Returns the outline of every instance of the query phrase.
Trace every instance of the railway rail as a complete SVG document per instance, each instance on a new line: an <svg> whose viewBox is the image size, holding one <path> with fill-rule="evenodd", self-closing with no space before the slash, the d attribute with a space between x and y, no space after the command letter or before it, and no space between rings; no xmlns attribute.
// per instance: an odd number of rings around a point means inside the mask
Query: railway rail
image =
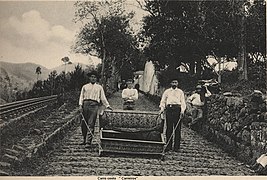
<svg viewBox="0 0 267 180"><path fill-rule="evenodd" d="M183 127L182 136L181 148L180 152L168 152L164 160L153 158L140 156L110 154L106 156L99 156L98 150L98 146L100 139L99 122L95 128L95 135L92 146L82 146L79 144L82 138L79 125L79 115L76 101L69 101L58 107L49 106L42 110L32 117L28 117L22 124L28 123L29 124L26 128L22 128L16 133L5 135L5 141L1 139L3 146L0 150L0 175L9 176L31 175L46 176L56 175L65 176L100 176L104 175L127 176L179 176L183 175L187 176L224 175L246 176L255 175L246 166L227 154L210 142L206 140L187 127ZM143 97L139 107L154 111L158 109L157 105ZM120 94L116 93L109 100L114 109L121 109ZM22 136L14 140L12 144L10 139L18 136Z"/></svg>
<svg viewBox="0 0 267 180"><path fill-rule="evenodd" d="M69 130L79 124L73 119L76 115L77 110L75 109L77 105L72 99L77 99L77 97L67 96L70 98L66 98L66 103L57 103L57 96L48 96L46 97L37 98L6 104L1 106L1 116L6 118L1 120L0 127L0 142L1 146L0 151L0 175L12 175L14 172L14 167L18 166L18 167L22 166L30 159L38 154L47 152L46 148L51 148L58 138L61 139L67 128Z"/></svg>
<svg viewBox="0 0 267 180"><path fill-rule="evenodd" d="M2 119L6 119L11 115L15 113L25 112L26 111L30 109L40 107L45 105L50 102L58 100L57 99L57 95L51 95L53 96L48 96L36 98L29 99L25 100L17 101L11 103L3 104L5 105L0 105L0 118Z"/></svg>

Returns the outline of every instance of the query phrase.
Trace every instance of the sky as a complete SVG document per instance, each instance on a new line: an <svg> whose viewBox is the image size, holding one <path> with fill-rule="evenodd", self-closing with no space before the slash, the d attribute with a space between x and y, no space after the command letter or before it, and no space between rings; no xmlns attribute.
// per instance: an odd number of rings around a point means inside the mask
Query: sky
<svg viewBox="0 0 267 180"><path fill-rule="evenodd" d="M79 31L81 24L78 24L73 21L75 10L74 5L75 1L4 1L0 0L0 61L16 63L21 63L30 62L38 64L50 69L62 65L61 58L68 56L73 63L81 63L88 64L92 63L97 64L101 61L97 58L72 53L70 47L74 44L75 36ZM143 15L142 11L134 6L129 5L129 8L137 10L137 15L134 21L139 22ZM134 4L135 0L130 0L128 4Z"/></svg>

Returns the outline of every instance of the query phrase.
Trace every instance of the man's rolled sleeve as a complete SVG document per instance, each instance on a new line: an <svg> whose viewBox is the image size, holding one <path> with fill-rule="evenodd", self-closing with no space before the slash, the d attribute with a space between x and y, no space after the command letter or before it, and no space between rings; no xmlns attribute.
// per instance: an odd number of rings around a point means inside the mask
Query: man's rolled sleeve
<svg viewBox="0 0 267 180"><path fill-rule="evenodd" d="M167 101L166 91L165 91L162 96L162 98L160 102L159 108L162 110L164 110L166 106L166 99Z"/></svg>
<svg viewBox="0 0 267 180"><path fill-rule="evenodd" d="M186 108L185 96L184 95L183 90L181 93L181 98L180 96L181 102L181 113L184 113Z"/></svg>
<svg viewBox="0 0 267 180"><path fill-rule="evenodd" d="M83 102L83 101L84 97L83 99L84 95L84 87L82 87L79 100L79 106L82 106Z"/></svg>
<svg viewBox="0 0 267 180"><path fill-rule="evenodd" d="M109 102L108 102L103 89L101 86L100 95L100 99L104 106L106 107L110 107Z"/></svg>

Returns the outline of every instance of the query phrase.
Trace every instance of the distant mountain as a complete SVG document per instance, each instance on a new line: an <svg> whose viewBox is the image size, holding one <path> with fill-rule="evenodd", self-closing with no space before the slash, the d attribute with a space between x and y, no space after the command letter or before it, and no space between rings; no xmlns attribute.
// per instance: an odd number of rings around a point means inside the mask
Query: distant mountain
<svg viewBox="0 0 267 180"><path fill-rule="evenodd" d="M47 78L47 76L49 73L49 69L46 68L46 67L33 63L13 63L0 61L0 66L3 70L4 68L8 74L8 75L21 79L28 81L35 81L37 80L36 69L39 65L41 68L41 73L39 78L42 80Z"/></svg>
<svg viewBox="0 0 267 180"><path fill-rule="evenodd" d="M67 73L75 70L75 66L80 65L83 69L87 69L87 65L80 63L74 63L65 65L61 65L57 67L50 69L47 68L41 65L33 63L13 63L0 61L0 71L1 69L0 77L4 77L8 76L11 80L12 79L24 82L29 82L33 83L37 81L37 78L36 69L38 66L41 67L41 73L39 76L39 80L44 80L48 78L49 73L55 70L57 71L57 74L59 74L66 70Z"/></svg>
<svg viewBox="0 0 267 180"><path fill-rule="evenodd" d="M75 66L80 65L83 69L87 69L87 65L80 63L67 64L66 67L63 65L50 69L47 68L38 64L32 63L16 63L6 62L0 61L0 105L2 101L9 102L7 94L13 91L14 89L19 90L27 90L31 89L33 85L37 80L36 68L41 66L41 73L38 78L40 80L46 80L48 77L49 73L55 70L57 71L57 74L59 74L66 70L67 73L75 70Z"/></svg>
<svg viewBox="0 0 267 180"><path fill-rule="evenodd" d="M38 64L32 63L13 63L0 61L0 104L11 101L10 98L13 91L19 91L30 90L35 82L37 81L36 67L41 67L41 73L38 78L40 80L46 80L48 77L49 73L55 70L56 70L58 75L59 74L63 72L61 71L65 71L65 67L67 73L75 70L75 66L79 65L78 64L78 63L69 64L65 66L66 65L62 65L51 69L47 69L47 68ZM87 69L87 65L79 63L79 64L83 69Z"/></svg>
<svg viewBox="0 0 267 180"><path fill-rule="evenodd" d="M13 63L0 61L0 103L3 104L3 103L12 101L12 93L16 93L14 92L19 91L29 90L31 89L33 85L37 80L36 68L39 66L41 67L41 72L42 72L39 77L40 81L41 80L47 79L50 70L43 66L37 64L31 63Z"/></svg>

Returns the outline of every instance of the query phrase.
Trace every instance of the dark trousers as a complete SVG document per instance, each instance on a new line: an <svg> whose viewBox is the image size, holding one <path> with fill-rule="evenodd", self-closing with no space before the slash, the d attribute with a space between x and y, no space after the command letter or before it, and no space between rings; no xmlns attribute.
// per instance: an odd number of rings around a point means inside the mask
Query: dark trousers
<svg viewBox="0 0 267 180"><path fill-rule="evenodd" d="M88 132L88 126L92 134L94 134L94 128L97 116L98 109L99 107L99 103L97 101L89 100L84 100L83 103L83 114L84 118L85 118L86 123L83 121L82 119L81 126L82 133L84 140L85 143L86 141L87 134ZM91 143L93 137L92 137L91 133L89 133L89 137L88 142Z"/></svg>
<svg viewBox="0 0 267 180"><path fill-rule="evenodd" d="M179 120L180 116L181 109L180 106L173 106L171 107L167 107L166 110L166 126L167 124L166 134L167 142L169 142L169 143L166 148L166 150L168 150L172 149L173 140L173 136L170 140L170 138ZM180 121L177 128L176 129L174 133L174 151L179 150L180 146L181 134L181 121Z"/></svg>

